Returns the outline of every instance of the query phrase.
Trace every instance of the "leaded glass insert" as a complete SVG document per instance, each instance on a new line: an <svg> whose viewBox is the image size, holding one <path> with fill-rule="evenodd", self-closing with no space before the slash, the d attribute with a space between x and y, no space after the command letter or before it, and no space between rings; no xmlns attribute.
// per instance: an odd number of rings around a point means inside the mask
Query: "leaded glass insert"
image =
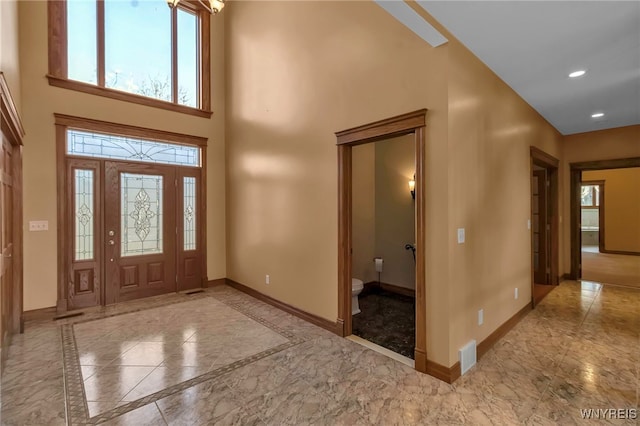
<svg viewBox="0 0 640 426"><path fill-rule="evenodd" d="M74 193L75 227L75 248L74 259L78 261L94 259L94 170L74 169Z"/></svg>
<svg viewBox="0 0 640 426"><path fill-rule="evenodd" d="M148 175L125 173L121 173L121 256L134 256L163 253L163 248L163 177L156 175Z"/></svg>
<svg viewBox="0 0 640 426"><path fill-rule="evenodd" d="M198 167L200 166L200 148L196 147L134 138L68 129L67 134L67 153L73 155L91 157L117 159L141 162L146 162Z"/></svg>
<svg viewBox="0 0 640 426"><path fill-rule="evenodd" d="M184 250L196 250L196 177L184 177L183 187L184 195L184 202L183 200L184 210L183 214L184 218Z"/></svg>

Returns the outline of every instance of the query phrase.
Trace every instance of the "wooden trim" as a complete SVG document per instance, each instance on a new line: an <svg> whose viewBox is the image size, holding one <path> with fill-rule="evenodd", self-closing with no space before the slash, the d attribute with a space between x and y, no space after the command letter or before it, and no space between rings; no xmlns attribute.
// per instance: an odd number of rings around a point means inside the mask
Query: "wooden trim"
<svg viewBox="0 0 640 426"><path fill-rule="evenodd" d="M505 335L523 319L532 309L531 304L527 304L499 327L479 344L476 347L478 361ZM451 384L457 380L461 375L461 371L460 362L456 362L452 367L446 367L427 359L426 364L426 373L443 381ZM416 356L416 365L419 359Z"/></svg>
<svg viewBox="0 0 640 426"><path fill-rule="evenodd" d="M564 273L558 277L558 281L561 282L572 279L571 278L571 274L567 273Z"/></svg>
<svg viewBox="0 0 640 426"><path fill-rule="evenodd" d="M536 162L540 162L546 165L553 167L558 168L560 163L559 159L558 159L534 146L530 146L530 155Z"/></svg>
<svg viewBox="0 0 640 426"><path fill-rule="evenodd" d="M338 316L337 323L340 328L339 334L345 336L352 334L351 296L352 228L352 147L358 145L407 134L413 133L415 142L416 206L416 285L415 289L416 301L416 344L415 348L416 370L427 373L426 322L425 243L425 202L426 198L425 181L425 158L426 144L425 140L426 108L416 111L346 130L336 133L338 154Z"/></svg>
<svg viewBox="0 0 640 426"><path fill-rule="evenodd" d="M456 362L452 367L446 367L432 361L428 360L426 364L426 373L438 379L450 384L457 380L461 375L461 370L460 363Z"/></svg>
<svg viewBox="0 0 640 426"><path fill-rule="evenodd" d="M226 284L226 278L221 278L219 279L209 280L204 287L209 288L220 286Z"/></svg>
<svg viewBox="0 0 640 426"><path fill-rule="evenodd" d="M68 76L67 63L67 14L66 1L60 0L48 0L48 70L49 74L59 76Z"/></svg>
<svg viewBox="0 0 640 426"><path fill-rule="evenodd" d="M570 163L570 168L582 171L593 170L614 169L623 168L627 168L640 167L640 157L632 157L628 158L617 159L607 160L603 160L582 162L578 162Z"/></svg>
<svg viewBox="0 0 640 426"><path fill-rule="evenodd" d="M211 14L207 11L200 9L198 13L200 17L199 23L200 27L200 49L197 49L198 58L200 62L200 67L198 67L199 96L200 108L205 111L211 111L211 30L210 24ZM202 76L210 76L205 78Z"/></svg>
<svg viewBox="0 0 640 426"><path fill-rule="evenodd" d="M402 287L391 284L374 281L364 283L364 290L370 290L374 288L379 288L389 292L409 297L415 298L415 290L404 287Z"/></svg>
<svg viewBox="0 0 640 426"><path fill-rule="evenodd" d="M105 87L105 43L104 0L96 0L96 12L97 56L96 60L98 85L94 85L68 80L67 47L67 5L66 0L48 0L48 41L49 71L48 80L50 85L148 106L207 118L211 118L211 95L210 90L211 84L210 47L210 14L201 6L195 6L190 2L181 2L179 7L195 12L201 29L198 42L197 55L200 60L200 65L198 69L198 84L200 88L198 95L199 108L194 108L174 103L111 89ZM172 76L172 99L177 99L173 92L177 90L177 81L173 77L178 75L176 71ZM177 67L177 55L172 55L172 71ZM172 21L177 15L177 8L172 13ZM172 51L176 50L175 43L172 43ZM173 34L171 39L175 41Z"/></svg>
<svg viewBox="0 0 640 426"><path fill-rule="evenodd" d="M178 41L177 30L178 25L177 21L178 7L173 7L171 10L171 103L177 103L178 97L178 67L177 60L178 56L177 39Z"/></svg>
<svg viewBox="0 0 640 426"><path fill-rule="evenodd" d="M226 284L255 298L271 305L286 312L327 330L333 333L340 335L340 332L338 324L313 314L307 312L271 297L249 287L228 278L226 280Z"/></svg>
<svg viewBox="0 0 640 426"><path fill-rule="evenodd" d="M477 345L477 358L480 359L505 335L527 315L532 309L530 304L528 303L481 342Z"/></svg>
<svg viewBox="0 0 640 426"><path fill-rule="evenodd" d="M207 230L208 226L207 209L207 146L201 146L201 179L199 187L200 189L200 196L201 204L199 209L201 217L200 235L198 235L198 243L200 244L199 248L202 254L201 264L202 278L202 286L205 287L208 282L207 255Z"/></svg>
<svg viewBox="0 0 640 426"><path fill-rule="evenodd" d="M68 271L67 259L68 245L72 243L68 241L67 206L68 189L66 186L66 163L65 159L66 149L66 128L63 124L56 123L56 157L57 171L56 175L57 197L57 261L57 313L61 314L67 311L68 304L66 279Z"/></svg>
<svg viewBox="0 0 640 426"><path fill-rule="evenodd" d="M101 132L114 135L133 137L138 137L149 140L171 142L186 145L196 145L202 147L206 147L209 138L197 136L159 130L91 119L54 113L55 120L55 124L71 128Z"/></svg>
<svg viewBox="0 0 640 426"><path fill-rule="evenodd" d="M23 146L21 145L13 145L12 152L12 202L13 210L12 241L12 249L13 289L12 293L13 297L12 306L13 309L12 316L13 333L24 333L23 301L24 285L23 286L24 256L23 249L24 245L23 240L23 155Z"/></svg>
<svg viewBox="0 0 640 426"><path fill-rule="evenodd" d="M48 80L50 85L57 87L68 89L91 94L148 106L205 118L210 118L214 112L206 110L199 109L143 96L81 82L58 77L51 75L47 75Z"/></svg>
<svg viewBox="0 0 640 426"><path fill-rule="evenodd" d="M612 254L626 255L635 256L640 256L640 252L627 251L613 250L609 250L603 249L605 250L599 250L603 253Z"/></svg>
<svg viewBox="0 0 640 426"><path fill-rule="evenodd" d="M560 225L559 221L560 213L559 190L559 168L560 160L535 147L530 146L530 170L531 182L530 186L531 194L533 194L533 180L534 166L545 167L549 186L547 189L545 185L546 199L547 221L550 225L550 230L549 234L550 240L549 245L550 251L548 256L549 262L548 266L550 271L547 277L548 284L559 285L558 277L560 265L559 256L559 243ZM536 304L534 293L535 280L534 277L534 263L533 259L534 253L534 226L531 222L530 236L531 240L531 275L530 279L531 297L531 307L534 308ZM533 221L533 202L531 202L530 215L530 220Z"/></svg>
<svg viewBox="0 0 640 426"><path fill-rule="evenodd" d="M97 57L96 61L97 67L97 76L98 86L102 87L106 87L105 66L105 5L104 0L96 0L96 30L97 52ZM66 51L67 41L66 34L65 36L64 45ZM69 75L65 73L64 75L59 75L66 77Z"/></svg>
<svg viewBox="0 0 640 426"><path fill-rule="evenodd" d="M413 132L417 129L426 126L426 117L427 109L423 109L375 122L334 133L337 138L337 145L346 144L355 145L367 143L404 134L408 134Z"/></svg>
<svg viewBox="0 0 640 426"><path fill-rule="evenodd" d="M18 113L16 105L3 72L0 71L0 124L1 130L9 140L12 145L22 145L25 133L20 114Z"/></svg>
<svg viewBox="0 0 640 426"><path fill-rule="evenodd" d="M26 311L22 314L25 321L29 322L38 321L53 320L56 315L56 306L52 306L54 307L50 307L32 310Z"/></svg>

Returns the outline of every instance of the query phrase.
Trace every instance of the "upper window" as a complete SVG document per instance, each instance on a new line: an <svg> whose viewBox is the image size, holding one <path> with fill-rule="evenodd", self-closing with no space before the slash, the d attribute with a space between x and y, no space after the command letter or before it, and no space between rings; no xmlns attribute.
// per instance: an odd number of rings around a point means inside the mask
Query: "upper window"
<svg viewBox="0 0 640 426"><path fill-rule="evenodd" d="M600 204L600 189L598 185L582 185L581 190L581 207L598 207Z"/></svg>
<svg viewBox="0 0 640 426"><path fill-rule="evenodd" d="M158 107L193 113L192 109L199 110L195 115L210 116L209 75L209 13L186 1L180 2L177 7L169 8L165 0L65 0L49 2L50 47L49 52L50 82L55 85Z"/></svg>

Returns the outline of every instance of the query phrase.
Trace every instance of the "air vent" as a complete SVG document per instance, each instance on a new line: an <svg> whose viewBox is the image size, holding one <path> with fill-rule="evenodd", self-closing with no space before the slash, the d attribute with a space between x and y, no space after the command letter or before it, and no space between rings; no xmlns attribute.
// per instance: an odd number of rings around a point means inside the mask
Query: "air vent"
<svg viewBox="0 0 640 426"><path fill-rule="evenodd" d="M477 359L476 344L476 340L472 340L459 350L459 357L461 369L461 374L463 375L472 367L476 364Z"/></svg>

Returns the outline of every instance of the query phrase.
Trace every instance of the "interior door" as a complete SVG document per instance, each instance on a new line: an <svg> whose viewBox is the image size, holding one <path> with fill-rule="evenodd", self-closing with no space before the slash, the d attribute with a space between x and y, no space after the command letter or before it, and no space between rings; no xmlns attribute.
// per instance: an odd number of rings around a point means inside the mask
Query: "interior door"
<svg viewBox="0 0 640 426"><path fill-rule="evenodd" d="M1 229L0 242L1 247L0 270L0 295L1 299L0 310L1 315L0 328L0 337L2 340L2 347L6 348L6 346L9 342L9 336L13 331L12 314L13 316L13 301L14 297L13 290L13 191L12 168L12 146L6 139L2 138L2 144L0 148L0 199L1 203L0 214ZM2 351L3 357L6 357L6 349Z"/></svg>
<svg viewBox="0 0 640 426"><path fill-rule="evenodd" d="M548 284L549 270L549 253L548 246L550 229L548 217L547 198L547 184L548 180L546 170L533 170L533 177L532 193L533 213L532 223L533 233L533 247L534 281L537 284Z"/></svg>
<svg viewBox="0 0 640 426"><path fill-rule="evenodd" d="M153 164L139 164L105 161L104 220L106 304L109 304L176 291L176 188L175 168Z"/></svg>

